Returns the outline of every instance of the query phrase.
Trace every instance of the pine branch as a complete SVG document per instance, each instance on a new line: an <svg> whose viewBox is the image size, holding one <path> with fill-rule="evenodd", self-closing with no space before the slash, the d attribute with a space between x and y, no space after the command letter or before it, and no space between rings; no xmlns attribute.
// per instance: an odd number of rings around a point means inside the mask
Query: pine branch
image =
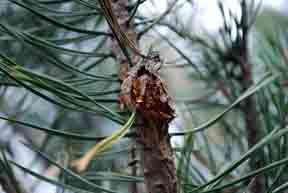
<svg viewBox="0 0 288 193"><path fill-rule="evenodd" d="M240 25L242 29L242 38L238 41L239 47L239 60L241 71L240 78L239 82L241 86L243 91L249 88L253 83L252 70L252 66L249 59L248 41L249 29L249 22L248 17L249 17L247 1L243 0L241 3L242 15L240 22ZM256 106L255 97L251 96L245 100L242 107L246 126L247 134L248 147L251 148L258 143L261 138L261 131L259 128L259 119ZM250 188L251 192L255 193L260 192L265 192L265 181L264 183L265 178L263 174L259 174L259 175L255 177L253 184L251 184ZM252 170L256 170L264 166L263 165L261 158L253 157L250 162L250 166Z"/></svg>
<svg viewBox="0 0 288 193"><path fill-rule="evenodd" d="M121 86L122 93L121 91L120 101L128 107L130 111L135 111L136 109L138 121L142 123L140 127L136 128L136 132L139 133L140 138L138 142L142 147L141 153L141 161L147 192L160 193L177 193L178 189L175 164L173 158L173 152L171 147L169 134L168 131L169 122L174 118L174 112L169 103L169 97L166 90L166 86L159 77L158 73L149 71L147 67L148 63L152 64L152 69L159 61L159 57L149 56L141 62L144 64L138 68L136 65L128 74L129 64L129 59L123 55L119 54L119 47L123 42L117 42L112 40L112 52L116 54L118 63L120 64L119 77L123 82ZM110 12L115 14L114 18L118 18L120 32L114 33L116 40L118 35L125 34L128 39L126 47L129 47L129 42L136 42L137 36L131 27L131 22L133 21L129 15L128 4L128 0L115 0L112 4ZM133 48L132 57L132 63L135 64L139 62L140 51L135 52ZM112 32L117 31L110 25ZM133 192L137 192L134 185ZM118 26L117 22L114 26ZM134 169L133 173L137 173Z"/></svg>

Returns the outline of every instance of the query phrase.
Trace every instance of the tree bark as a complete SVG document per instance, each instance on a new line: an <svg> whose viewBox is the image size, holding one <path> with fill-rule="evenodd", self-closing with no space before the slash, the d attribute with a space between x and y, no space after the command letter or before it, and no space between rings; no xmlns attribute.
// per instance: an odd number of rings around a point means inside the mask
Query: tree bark
<svg viewBox="0 0 288 193"><path fill-rule="evenodd" d="M112 8L115 15L118 19L118 22L122 31L125 32L128 37L136 44L137 42L136 38L136 34L132 29L129 24L129 18L130 18L128 9L129 3L128 5L128 0L112 0ZM129 69L129 63L126 57L118 44L118 42L115 37L112 36L110 42L111 50L113 54L116 58L116 60L119 65L118 75L121 82L127 77ZM131 159L132 161L137 160L139 156L136 151L135 145L133 143L131 150ZM136 164L131 165L131 176L135 176L139 175L138 166L137 162ZM139 185L138 187L137 183L132 183L130 187L130 192L133 193L138 193ZM132 61L133 63L137 63L139 59L139 58L135 53L132 57Z"/></svg>
<svg viewBox="0 0 288 193"><path fill-rule="evenodd" d="M137 35L133 30L129 21L130 16L129 15L129 9L128 11L129 5L128 0L112 0L112 6L113 12L117 19L121 29L128 37L131 41L137 44ZM115 37L111 37L111 49L113 54L116 58L116 59L119 64L119 77L122 81L127 77L129 69L129 64L128 60L124 54L123 53L120 47L118 42ZM131 54L133 63L137 63L139 61L139 57L138 55L134 53Z"/></svg>
<svg viewBox="0 0 288 193"><path fill-rule="evenodd" d="M138 143L141 147L140 158L144 176L147 193L177 193L178 189L175 164L173 158L173 152L171 147L168 129L170 121L174 118L174 111L170 104L170 98L168 95L165 83L160 78L158 73L149 71L145 67L137 69L129 70L129 64L127 59L122 52L116 40L112 37L111 42L112 51L116 57L119 64L120 64L119 77L123 82L121 87L122 93L120 97L120 102L124 104L132 111L137 110L137 120L142 125L135 129L139 136ZM129 38L136 43L137 35L133 30L129 22L128 0L113 0L112 5L113 11L118 20L121 30L128 35ZM135 65L140 59L139 54L132 52L132 61ZM158 63L157 59L153 58L145 60L148 63Z"/></svg>
<svg viewBox="0 0 288 193"><path fill-rule="evenodd" d="M242 92L244 92L253 85L252 68L251 70L252 66L249 61L248 38L249 29L248 22L248 11L247 4L246 0L241 1L242 12L242 16L241 23L243 33L242 38L239 43L240 47L240 57L241 77L240 84L242 87ZM242 109L244 116L247 133L248 149L252 148L256 144L258 143L261 137L261 131L259 128L259 118L257 114L256 102L254 96L250 96L250 97L246 99L243 103ZM265 191L265 185L264 178L263 174L259 174L261 175L256 176L254 181L250 188L251 192L256 193L260 193ZM250 167L252 170L256 170L262 167L263 165L261 158L257 157L252 157L250 163Z"/></svg>
<svg viewBox="0 0 288 193"><path fill-rule="evenodd" d="M172 150L169 139L168 130L168 124L164 124L162 130L159 131L159 127L140 128L141 137L143 145L143 150L141 154L143 167L144 171L145 183L147 187L149 193L177 193L177 180L175 170L176 172L175 165L173 159L173 155Z"/></svg>

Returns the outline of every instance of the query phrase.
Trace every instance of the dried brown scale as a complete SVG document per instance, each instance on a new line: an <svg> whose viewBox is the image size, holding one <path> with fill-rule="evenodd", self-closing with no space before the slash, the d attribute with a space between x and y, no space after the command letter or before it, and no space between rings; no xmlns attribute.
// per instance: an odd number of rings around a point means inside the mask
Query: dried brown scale
<svg viewBox="0 0 288 193"><path fill-rule="evenodd" d="M170 100L168 96L166 85L156 72L153 72L146 70L145 66L142 66L138 69L134 70L128 74L128 76L123 82L121 88L121 102L127 106L130 111L137 110L141 113L143 113L143 117L148 120L154 124L158 122L165 122L169 123L174 117L174 112L173 108L169 105Z"/></svg>

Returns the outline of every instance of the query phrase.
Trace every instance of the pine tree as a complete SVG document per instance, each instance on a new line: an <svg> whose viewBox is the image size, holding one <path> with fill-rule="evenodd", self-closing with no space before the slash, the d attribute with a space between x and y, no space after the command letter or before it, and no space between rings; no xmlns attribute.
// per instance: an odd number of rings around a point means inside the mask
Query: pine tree
<svg viewBox="0 0 288 193"><path fill-rule="evenodd" d="M0 23L0 66L3 101L9 101L6 96L9 90L16 95L23 95L17 102L14 112L0 118L12 123L20 128L29 128L28 133L39 130L45 134L45 140L39 146L32 137L32 144L24 144L52 166L59 168L62 173L58 180L52 180L32 170L6 158L4 149L0 164L4 178L0 183L6 183L6 191L23 192L22 184L11 189L11 184L18 184L12 166L40 179L74 192L148 192L152 193L205 192L283 192L286 188L286 153L287 85L287 50L286 17L267 10L260 11L261 5L253 1L243 0L239 1L237 13L233 12L224 2L219 2L218 7L224 21L219 31L213 35L203 32L198 33L191 25L191 20L185 21L183 7L191 11L196 2L188 1L166 1L166 11L155 16L143 12L148 1L106 0L7 0ZM200 86L201 93L196 95L184 84L185 98L172 97L164 78L170 80L177 76L177 69L183 69L189 78L187 83ZM176 115L184 120L180 132L168 132ZM171 145L171 138L183 138L184 144L175 147ZM47 112L38 112L34 115L32 109L48 108ZM163 71L168 69L173 72L164 75ZM36 99L41 101L36 105L32 105ZM2 107L8 109L10 104ZM104 131L109 128L114 131Z"/></svg>

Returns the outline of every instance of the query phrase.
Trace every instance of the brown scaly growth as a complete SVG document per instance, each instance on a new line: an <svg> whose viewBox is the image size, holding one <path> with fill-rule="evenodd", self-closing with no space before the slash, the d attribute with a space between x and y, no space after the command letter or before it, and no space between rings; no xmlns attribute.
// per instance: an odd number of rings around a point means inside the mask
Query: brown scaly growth
<svg viewBox="0 0 288 193"><path fill-rule="evenodd" d="M173 159L173 155L168 132L168 127L170 122L174 117L174 110L170 104L170 99L168 95L166 85L154 69L160 61L158 56L146 59L145 59L142 64L135 66L124 81L121 87L121 102L123 103L128 107L130 111L137 110L138 120L141 124L137 131L140 137L140 143L143 147L143 151L141 153L143 169L143 173L145 178L145 182L149 193L177 193L177 183L175 165Z"/></svg>
<svg viewBox="0 0 288 193"><path fill-rule="evenodd" d="M143 63L139 64L132 69L124 80L121 87L121 102L128 107L130 111L134 111L135 109L142 114L143 118L150 122L154 124L159 122L163 122L169 123L174 117L174 111L170 103L170 99L168 95L166 83L159 76L156 68L159 62L161 62L158 55L144 59Z"/></svg>

